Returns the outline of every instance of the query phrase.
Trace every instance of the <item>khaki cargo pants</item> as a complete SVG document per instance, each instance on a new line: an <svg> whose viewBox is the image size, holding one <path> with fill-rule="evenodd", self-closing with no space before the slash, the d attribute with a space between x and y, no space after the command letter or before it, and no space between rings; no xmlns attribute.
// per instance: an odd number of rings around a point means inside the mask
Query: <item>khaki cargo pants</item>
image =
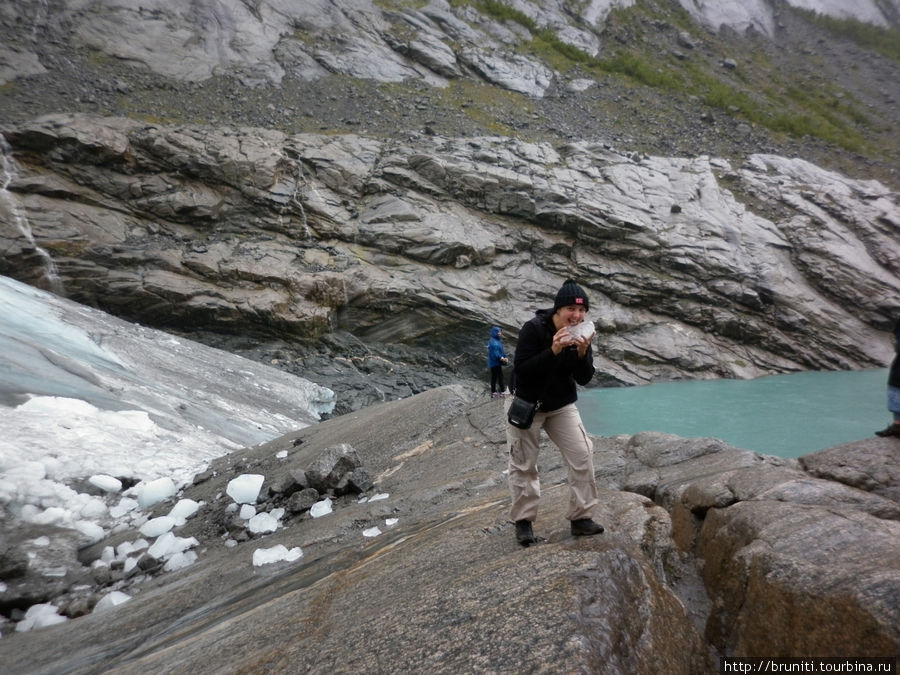
<svg viewBox="0 0 900 675"><path fill-rule="evenodd" d="M573 520L592 517L592 511L598 502L593 463L593 445L588 437L575 404L570 404L554 411L536 413L533 423L529 429L523 430L507 424L507 441L509 456L508 479L512 503L510 513L513 522L521 519L532 521L536 519L540 494L540 483L537 465L541 428L545 431L552 442L557 446L567 466L569 489L569 503L566 519Z"/></svg>

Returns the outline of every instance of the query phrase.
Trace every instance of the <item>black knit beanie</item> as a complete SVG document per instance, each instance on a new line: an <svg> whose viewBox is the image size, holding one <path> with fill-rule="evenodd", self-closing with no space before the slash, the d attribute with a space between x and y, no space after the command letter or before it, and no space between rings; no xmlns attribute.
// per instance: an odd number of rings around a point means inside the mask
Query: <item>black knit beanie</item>
<svg viewBox="0 0 900 675"><path fill-rule="evenodd" d="M555 311L562 307L573 305L583 305L585 310L589 310L589 300L584 290L576 283L571 279L567 279L560 288L556 296L553 309Z"/></svg>

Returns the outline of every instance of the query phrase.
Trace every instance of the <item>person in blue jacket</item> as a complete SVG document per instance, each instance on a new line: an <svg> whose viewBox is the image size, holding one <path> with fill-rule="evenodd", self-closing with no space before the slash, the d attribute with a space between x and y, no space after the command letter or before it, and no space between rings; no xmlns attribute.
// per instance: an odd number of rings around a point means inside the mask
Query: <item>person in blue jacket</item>
<svg viewBox="0 0 900 675"><path fill-rule="evenodd" d="M501 341L502 331L499 326L493 326L490 333L490 337L487 343L487 365L490 372L491 380L491 397L499 397L505 395L505 385L502 367L508 363L508 358L506 354Z"/></svg>

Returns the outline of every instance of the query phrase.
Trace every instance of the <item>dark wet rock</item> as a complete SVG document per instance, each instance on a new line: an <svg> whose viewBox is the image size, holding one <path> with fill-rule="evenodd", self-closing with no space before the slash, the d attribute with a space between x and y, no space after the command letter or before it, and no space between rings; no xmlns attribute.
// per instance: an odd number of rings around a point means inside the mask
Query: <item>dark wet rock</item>
<svg viewBox="0 0 900 675"><path fill-rule="evenodd" d="M319 492L324 493L332 491L337 492L340 486L346 487L350 485L347 476L361 467L361 461L356 451L348 443L327 448L306 468L305 472L308 485Z"/></svg>
<svg viewBox="0 0 900 675"><path fill-rule="evenodd" d="M26 552L18 545L9 542L0 554L0 578L5 579L9 579L24 576L28 568L28 558Z"/></svg>
<svg viewBox="0 0 900 675"><path fill-rule="evenodd" d="M289 512L295 514L307 511L320 499L320 494L314 488L304 488L290 496L286 506Z"/></svg>

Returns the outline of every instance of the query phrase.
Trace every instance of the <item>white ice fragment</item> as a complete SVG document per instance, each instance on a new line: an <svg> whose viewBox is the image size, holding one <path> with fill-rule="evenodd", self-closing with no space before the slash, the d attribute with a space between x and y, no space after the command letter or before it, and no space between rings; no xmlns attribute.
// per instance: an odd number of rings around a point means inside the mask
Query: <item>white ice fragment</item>
<svg viewBox="0 0 900 675"><path fill-rule="evenodd" d="M12 502L18 491L16 483L13 481L4 479L0 479L0 503L7 504Z"/></svg>
<svg viewBox="0 0 900 675"><path fill-rule="evenodd" d="M120 534L127 531L132 528L125 522L121 522L113 525L109 530L109 534L116 535Z"/></svg>
<svg viewBox="0 0 900 675"><path fill-rule="evenodd" d="M142 508L146 508L175 495L176 491L176 486L170 477L163 477L151 481L145 484L139 484L136 488L138 505Z"/></svg>
<svg viewBox="0 0 900 675"><path fill-rule="evenodd" d="M40 536L30 541L34 546L41 547L45 547L49 546L50 542L49 537L45 536Z"/></svg>
<svg viewBox="0 0 900 675"><path fill-rule="evenodd" d="M252 562L255 567L280 561L286 561L290 562L299 559L303 554L300 547L295 547L289 550L283 545L280 544L273 547L265 549L256 549L253 554Z"/></svg>
<svg viewBox="0 0 900 675"><path fill-rule="evenodd" d="M162 516L149 520L140 527L140 533L145 536L154 538L166 533L173 529L176 524L176 520L170 516Z"/></svg>
<svg viewBox="0 0 900 675"><path fill-rule="evenodd" d="M104 529L96 523L88 521L80 520L73 523L73 527L84 535L91 543L95 543L101 540L105 535Z"/></svg>
<svg viewBox="0 0 900 675"><path fill-rule="evenodd" d="M16 408L21 411L37 412L41 411L58 415L63 410L71 414L88 416L97 411L97 408L88 402L78 399L48 396L35 396Z"/></svg>
<svg viewBox="0 0 900 675"><path fill-rule="evenodd" d="M149 548L147 553L158 560L164 559L195 546L199 543L194 537L185 538L177 537L171 532L167 532L159 537Z"/></svg>
<svg viewBox="0 0 900 675"><path fill-rule="evenodd" d="M259 474L242 474L229 481L226 492L234 501L240 504L249 503L255 503L264 480L264 476Z"/></svg>
<svg viewBox="0 0 900 675"><path fill-rule="evenodd" d="M47 478L47 473L45 464L39 461L27 461L23 460L20 464L16 464L4 467L4 471L5 477L15 483L23 484L29 484L36 483Z"/></svg>
<svg viewBox="0 0 900 675"><path fill-rule="evenodd" d="M20 511L20 517L27 522L44 525L60 525L64 524L69 520L71 513L68 509L54 506L42 510L33 504L24 504Z"/></svg>
<svg viewBox="0 0 900 675"><path fill-rule="evenodd" d="M313 504L309 511L311 517L316 518L332 513L332 500L328 497Z"/></svg>
<svg viewBox="0 0 900 675"><path fill-rule="evenodd" d="M195 552L188 550L189 551L178 552L174 554L168 559L163 568L164 571L169 572L186 567L196 562L198 558L197 554Z"/></svg>
<svg viewBox="0 0 900 675"><path fill-rule="evenodd" d="M248 520L252 518L256 513L255 507L249 504L245 504L240 507L239 517L243 520Z"/></svg>
<svg viewBox="0 0 900 675"><path fill-rule="evenodd" d="M278 519L273 517L270 513L259 513L248 520L248 528L252 533L256 534L272 532L276 531L278 527Z"/></svg>
<svg viewBox="0 0 900 675"><path fill-rule="evenodd" d="M58 614L55 606L51 604L35 604L28 608L23 620L16 624L16 632L22 632L53 625L64 622L68 619Z"/></svg>
<svg viewBox="0 0 900 675"><path fill-rule="evenodd" d="M586 338L594 334L596 329L593 321L588 321L586 320L574 326L569 326L568 329L569 335L575 338L583 337Z"/></svg>
<svg viewBox="0 0 900 675"><path fill-rule="evenodd" d="M385 525L388 527L393 527L398 522L398 518L387 518L385 521Z"/></svg>
<svg viewBox="0 0 900 675"><path fill-rule="evenodd" d="M99 520L108 513L108 508L103 500L92 497L85 500L77 510L79 516L84 519L91 520Z"/></svg>
<svg viewBox="0 0 900 675"><path fill-rule="evenodd" d="M380 529L377 526L366 529L362 533L364 537L376 537L382 533Z"/></svg>
<svg viewBox="0 0 900 675"><path fill-rule="evenodd" d="M369 498L369 502L383 500L388 498L390 494L386 493L379 493Z"/></svg>
<svg viewBox="0 0 900 675"><path fill-rule="evenodd" d="M283 459L287 458L288 454L287 450L283 450L276 453L276 458L279 459Z"/></svg>
<svg viewBox="0 0 900 675"><path fill-rule="evenodd" d="M109 515L112 517L117 519L132 511L138 507L138 502L135 500L127 497L123 497L118 504L109 508Z"/></svg>
<svg viewBox="0 0 900 675"><path fill-rule="evenodd" d="M161 559L165 558L167 554L170 554L169 546L173 543L175 536L172 532L167 532L160 536L148 549L148 554L157 559Z"/></svg>
<svg viewBox="0 0 900 675"><path fill-rule="evenodd" d="M88 482L98 488L108 493L119 493L122 489L122 484L120 480L114 477L104 474L97 474L89 477Z"/></svg>
<svg viewBox="0 0 900 675"><path fill-rule="evenodd" d="M118 557L123 558L133 553L149 547L147 540L141 538L132 542L126 541L119 544L116 548L116 553Z"/></svg>
<svg viewBox="0 0 900 675"><path fill-rule="evenodd" d="M112 591L101 598L95 605L93 610L94 612L106 610L119 605L123 604L131 599L131 596L121 591Z"/></svg>
<svg viewBox="0 0 900 675"><path fill-rule="evenodd" d="M176 520L176 526L182 526L187 520L199 510L201 503L191 499L180 499L170 511L168 515Z"/></svg>

